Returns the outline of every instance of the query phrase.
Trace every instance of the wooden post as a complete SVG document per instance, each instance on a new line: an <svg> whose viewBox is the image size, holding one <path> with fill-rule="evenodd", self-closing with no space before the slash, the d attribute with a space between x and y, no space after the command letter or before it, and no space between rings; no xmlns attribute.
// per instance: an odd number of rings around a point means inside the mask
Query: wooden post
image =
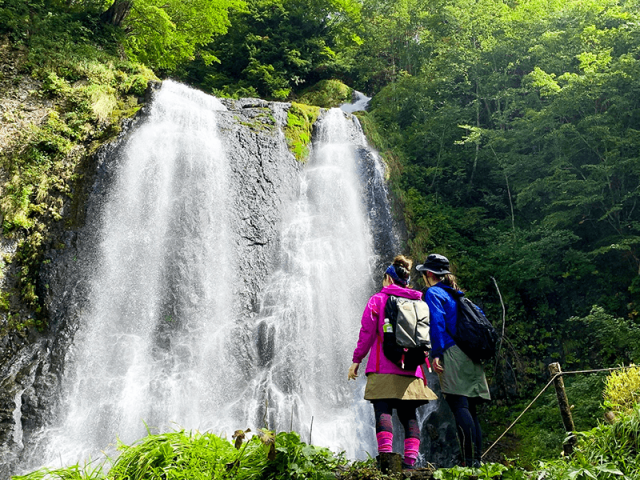
<svg viewBox="0 0 640 480"><path fill-rule="evenodd" d="M402 457L400 454L391 452L387 453L379 453L380 470L384 474L394 474L402 472Z"/></svg>
<svg viewBox="0 0 640 480"><path fill-rule="evenodd" d="M558 375L554 380L554 384L557 396L562 419L565 430L569 435L563 446L564 453L568 456L573 453L573 448L577 440L574 434L575 428L570 409L569 403L566 394L563 380L561 375ZM560 365L558 362L549 364L548 368L552 377L562 372Z"/></svg>

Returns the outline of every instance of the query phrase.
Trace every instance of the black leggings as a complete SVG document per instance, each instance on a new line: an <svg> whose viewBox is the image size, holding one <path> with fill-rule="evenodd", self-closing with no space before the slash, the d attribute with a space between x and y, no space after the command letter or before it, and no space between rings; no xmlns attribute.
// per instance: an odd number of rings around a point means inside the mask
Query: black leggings
<svg viewBox="0 0 640 480"><path fill-rule="evenodd" d="M446 400L454 415L457 426L457 432L460 444L463 462L463 465L470 466L475 462L480 461L482 453L482 433L477 414L477 405L480 403L481 399L477 397L470 398L465 396L446 394Z"/></svg>
<svg viewBox="0 0 640 480"><path fill-rule="evenodd" d="M382 415L387 415L391 416L393 409L396 409L397 414L405 432L405 438L420 438L420 433L416 413L416 409L424 403L420 401L389 399L383 399L379 400L372 400L376 423L376 433L383 431L392 431L390 423Z"/></svg>

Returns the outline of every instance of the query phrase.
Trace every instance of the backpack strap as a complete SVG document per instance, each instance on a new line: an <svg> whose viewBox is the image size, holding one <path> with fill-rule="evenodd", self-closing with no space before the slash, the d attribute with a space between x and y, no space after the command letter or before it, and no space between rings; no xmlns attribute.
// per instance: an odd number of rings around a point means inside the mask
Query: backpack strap
<svg viewBox="0 0 640 480"><path fill-rule="evenodd" d="M380 364L382 352L383 334L378 334L379 321L379 317L378 318L378 322L376 325L376 340L378 348L377 347L376 368L376 373L380 372ZM386 306L389 299L389 295L384 294L386 298L382 307L381 311L378 312L378 316L381 315L384 320L386 310Z"/></svg>

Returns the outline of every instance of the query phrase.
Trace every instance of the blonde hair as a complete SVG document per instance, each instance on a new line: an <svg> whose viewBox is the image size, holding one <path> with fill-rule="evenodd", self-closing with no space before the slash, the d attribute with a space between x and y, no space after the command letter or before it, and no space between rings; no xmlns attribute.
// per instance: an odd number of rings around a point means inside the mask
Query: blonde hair
<svg viewBox="0 0 640 480"><path fill-rule="evenodd" d="M458 286L456 276L450 273L449 274L445 274L440 277L439 277L444 284L454 289L455 290L460 290L460 287Z"/></svg>

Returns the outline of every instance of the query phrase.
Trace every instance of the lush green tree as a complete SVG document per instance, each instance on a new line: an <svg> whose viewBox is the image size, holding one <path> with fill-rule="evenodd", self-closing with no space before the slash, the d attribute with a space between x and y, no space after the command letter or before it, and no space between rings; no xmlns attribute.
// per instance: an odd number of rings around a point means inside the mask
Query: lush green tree
<svg viewBox="0 0 640 480"><path fill-rule="evenodd" d="M360 26L360 32L363 42L357 53L353 69L353 77L359 88L372 94L407 73L413 75L419 72L422 66L429 58L431 51L430 39L431 35L430 27L434 21L434 14L439 2L424 2L417 0L363 0L362 13L363 20Z"/></svg>
<svg viewBox="0 0 640 480"><path fill-rule="evenodd" d="M270 98L283 99L321 80L339 76L340 72L346 69L345 61L340 52L357 44L359 40L350 27L359 19L359 4L353 0L323 0L312 2L300 0L248 0L246 10L234 12L228 33L210 44L206 53L219 59L219 63L206 66L206 55L195 65L186 67L185 77L193 83L202 84L206 89L220 94L255 95Z"/></svg>
<svg viewBox="0 0 640 480"><path fill-rule="evenodd" d="M639 323L640 193L640 137L639 17L636 3L611 0L568 1L530 0L518 3L449 1L423 12L419 71L398 75L373 98L369 118L384 139L381 149L393 151L392 185L403 204L411 251L418 259L433 251L447 254L456 264L463 284L497 323L503 318L498 287L505 305L507 340L499 369L514 369L515 377L496 371L496 378L519 378L519 392L527 394L545 372L543 360L563 360L588 367L589 360L613 361L614 355L595 357L575 354L595 347L586 336L577 336L580 345L567 346L567 340L576 338L577 322L567 322L568 317L587 317L593 305L599 305L606 314L633 323ZM605 323L593 321L588 326L599 329ZM507 385L497 385L499 391L507 392Z"/></svg>
<svg viewBox="0 0 640 480"><path fill-rule="evenodd" d="M116 0L113 5L121 5L128 14L122 19L122 12L115 12L115 17L120 22L126 33L125 48L131 57L157 69L171 71L179 64L194 58L197 48L210 42L214 36L224 34L229 26L229 10L240 8L245 4L242 0L193 0L189 1L179 0Z"/></svg>

